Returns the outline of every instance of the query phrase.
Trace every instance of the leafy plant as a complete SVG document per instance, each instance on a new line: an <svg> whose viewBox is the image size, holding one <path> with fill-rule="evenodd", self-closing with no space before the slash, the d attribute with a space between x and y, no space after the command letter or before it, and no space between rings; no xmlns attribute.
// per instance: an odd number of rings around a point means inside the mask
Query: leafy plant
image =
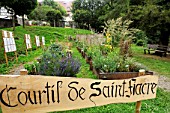
<svg viewBox="0 0 170 113"><path fill-rule="evenodd" d="M28 74L33 75L37 75L38 73L38 63L40 62L35 62L32 64L25 64L24 67L26 70L27 68Z"/></svg>
<svg viewBox="0 0 170 113"><path fill-rule="evenodd" d="M122 17L121 17L114 20L115 19L110 20L105 23L106 27L105 26L104 31L107 35L108 33L112 39L112 47L117 46L119 45L120 47L120 54L124 56L125 57L129 56L131 54L130 47L132 41L131 40L135 38L135 35L134 34L140 30L137 29L129 28L130 24L134 21L126 20L123 21Z"/></svg>
<svg viewBox="0 0 170 113"><path fill-rule="evenodd" d="M79 61L78 60L71 57L65 56L62 48L64 48L61 45L57 44L52 44L49 48L49 49L46 53L45 52L41 58L41 60L38 66L38 73L42 75L60 76L68 76L66 77L71 76L69 77L74 76L78 73L81 65Z"/></svg>
<svg viewBox="0 0 170 113"><path fill-rule="evenodd" d="M79 70L81 65L77 59L74 59L70 57L62 57L64 58L59 57L55 54L53 54L45 53L42 58L41 63L40 61L38 70L39 74L45 75L60 76L75 76L75 74L77 74Z"/></svg>
<svg viewBox="0 0 170 113"><path fill-rule="evenodd" d="M88 47L87 52L86 51L87 56L92 58L93 54L94 54L93 47L89 46L91 47Z"/></svg>
<svg viewBox="0 0 170 113"><path fill-rule="evenodd" d="M139 40L137 40L136 45L139 46L144 46L145 45L145 41L141 39Z"/></svg>

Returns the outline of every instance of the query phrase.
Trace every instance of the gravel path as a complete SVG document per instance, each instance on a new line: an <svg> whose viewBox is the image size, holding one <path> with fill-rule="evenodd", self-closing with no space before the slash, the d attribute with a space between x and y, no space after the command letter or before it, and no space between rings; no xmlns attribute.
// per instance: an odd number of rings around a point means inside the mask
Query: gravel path
<svg viewBox="0 0 170 113"><path fill-rule="evenodd" d="M159 76L158 86L163 89L169 92L170 92L170 78L168 78L164 76Z"/></svg>
<svg viewBox="0 0 170 113"><path fill-rule="evenodd" d="M24 69L24 65L22 63L21 65L12 69L8 74L11 75L20 75L20 70L23 69Z"/></svg>
<svg viewBox="0 0 170 113"><path fill-rule="evenodd" d="M20 75L20 70L23 69L24 69L24 64L20 64L19 66L14 68L11 70L10 71L8 74L9 75ZM32 64L33 62L34 61L26 63L27 64ZM36 57L35 60L39 59L39 57Z"/></svg>

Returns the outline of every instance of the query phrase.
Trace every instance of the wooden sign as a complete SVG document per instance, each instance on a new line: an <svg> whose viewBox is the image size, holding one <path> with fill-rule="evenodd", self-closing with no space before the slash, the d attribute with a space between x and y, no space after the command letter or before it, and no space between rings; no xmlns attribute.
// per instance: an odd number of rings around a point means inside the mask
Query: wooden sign
<svg viewBox="0 0 170 113"><path fill-rule="evenodd" d="M114 103L126 103L139 101L149 99L156 98L156 93L158 80L158 76L150 76L152 75L138 77L130 79L118 80L101 80L87 79L73 78L61 77L39 76L33 76L29 75L23 76L12 76L8 75L6 76L0 76L0 95L2 112L5 113L19 113L17 112L24 113L41 113L55 111L71 110L76 109L91 107L99 106Z"/></svg>
<svg viewBox="0 0 170 113"><path fill-rule="evenodd" d="M35 42L37 47L40 47L40 41L39 36L35 36Z"/></svg>
<svg viewBox="0 0 170 113"><path fill-rule="evenodd" d="M16 49L17 51L16 47L15 40L12 32L8 31L6 31L2 30L2 34L4 49L4 54L7 66L8 66L8 58L6 53L10 52L14 52L16 57L16 61L18 61L17 54Z"/></svg>
<svg viewBox="0 0 170 113"><path fill-rule="evenodd" d="M32 49L31 38L29 34L25 34L24 36L25 38L26 50L26 55L28 55L28 50L31 49Z"/></svg>
<svg viewBox="0 0 170 113"><path fill-rule="evenodd" d="M45 38L46 37L42 36L42 46L45 46Z"/></svg>
<svg viewBox="0 0 170 113"><path fill-rule="evenodd" d="M15 52L16 50L16 46L14 38L12 34L12 32L7 32L7 31L3 33L4 35L3 39L5 51L6 53L9 52ZM7 35L7 33L8 33L8 34ZM7 36L7 37L6 38L6 36Z"/></svg>
<svg viewBox="0 0 170 113"><path fill-rule="evenodd" d="M29 34L25 34L25 37L26 49L31 49L32 47L31 42L31 38Z"/></svg>

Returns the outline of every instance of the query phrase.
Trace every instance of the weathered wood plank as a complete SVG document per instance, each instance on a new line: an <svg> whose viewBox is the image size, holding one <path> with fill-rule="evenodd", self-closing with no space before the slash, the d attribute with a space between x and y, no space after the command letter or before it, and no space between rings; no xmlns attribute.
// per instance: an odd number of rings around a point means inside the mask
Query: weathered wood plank
<svg viewBox="0 0 170 113"><path fill-rule="evenodd" d="M59 77L37 76L31 76L27 75L23 76L13 76L7 75L9 76L0 76L0 91L1 105L3 113L19 113L17 112L24 113L40 113L54 111L59 111L77 109L91 107L99 106L114 103L124 103L135 102L143 100L155 98L156 96L156 92L158 80L158 76L150 76L152 75L138 77L130 79L118 80L105 80L83 79L75 78Z"/></svg>

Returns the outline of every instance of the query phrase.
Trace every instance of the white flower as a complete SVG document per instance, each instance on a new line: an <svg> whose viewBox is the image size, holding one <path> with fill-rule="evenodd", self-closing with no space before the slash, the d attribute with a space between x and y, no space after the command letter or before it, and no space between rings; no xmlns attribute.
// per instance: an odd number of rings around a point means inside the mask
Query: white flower
<svg viewBox="0 0 170 113"><path fill-rule="evenodd" d="M130 66L128 65L124 66L127 68Z"/></svg>

